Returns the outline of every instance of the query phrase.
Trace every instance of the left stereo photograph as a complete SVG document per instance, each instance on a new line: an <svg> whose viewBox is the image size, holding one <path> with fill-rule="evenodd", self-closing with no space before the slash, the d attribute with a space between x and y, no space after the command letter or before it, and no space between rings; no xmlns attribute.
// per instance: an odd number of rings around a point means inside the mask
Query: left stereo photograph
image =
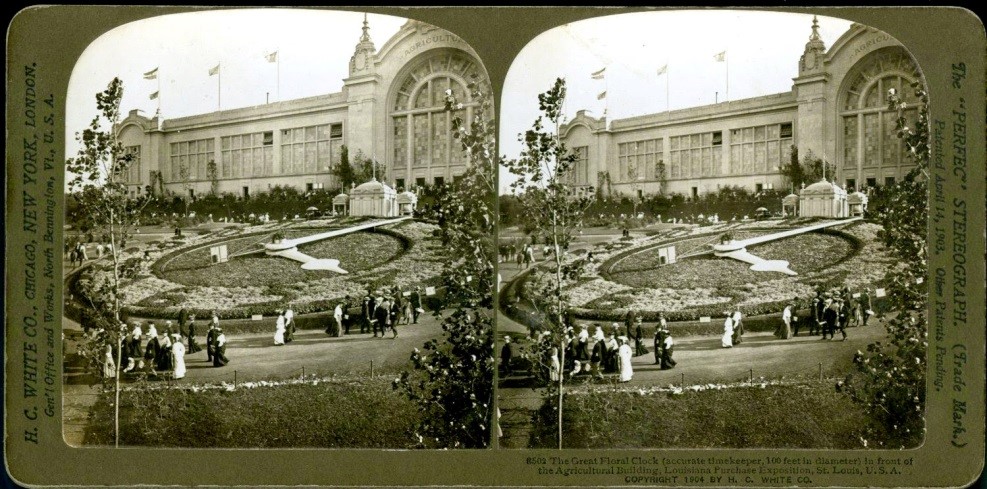
<svg viewBox="0 0 987 489"><path fill-rule="evenodd" d="M476 52L458 35L416 20L376 14L290 9L231 9L176 13L130 22L105 33L89 45L73 67L65 98L64 173L53 180L56 193L64 193L63 237L51 266L63 279L61 418L65 442L72 447L486 449L493 441L493 293L495 281L496 153L493 98L488 75Z"/></svg>

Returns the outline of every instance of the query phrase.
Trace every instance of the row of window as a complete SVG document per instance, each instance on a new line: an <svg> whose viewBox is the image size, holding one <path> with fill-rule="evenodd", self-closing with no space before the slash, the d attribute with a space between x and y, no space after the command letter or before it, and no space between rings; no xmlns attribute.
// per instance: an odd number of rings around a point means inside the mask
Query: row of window
<svg viewBox="0 0 987 489"><path fill-rule="evenodd" d="M663 138L649 139L618 144L616 182L649 181L659 179L664 170L664 177L670 179L703 177L725 175L722 167L723 143L722 131L709 132L669 137L669 149L667 161L663 156ZM741 174L773 172L790 159L793 127L791 122L732 129L730 143L730 167L726 174Z"/></svg>
<svg viewBox="0 0 987 489"><path fill-rule="evenodd" d="M220 164L215 163L215 138L171 143L170 181L238 178L323 172L340 161L342 141L342 124L324 124L320 125L282 130L280 171L276 172L274 166L274 144L273 131L220 137Z"/></svg>

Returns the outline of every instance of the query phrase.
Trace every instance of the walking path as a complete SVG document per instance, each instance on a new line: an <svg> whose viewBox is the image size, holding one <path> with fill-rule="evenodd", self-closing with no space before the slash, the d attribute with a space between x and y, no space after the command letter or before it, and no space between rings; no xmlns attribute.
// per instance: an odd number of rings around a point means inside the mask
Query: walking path
<svg viewBox="0 0 987 489"><path fill-rule="evenodd" d="M678 366L669 370L661 370L655 365L652 345L647 345L651 353L633 358L632 363L634 374L632 381L619 385L623 388L643 388L657 386L731 383L747 381L753 376L754 380L799 379L811 379L839 377L850 371L855 351L865 351L868 344L885 337L886 332L882 322L872 318L866 327L847 328L848 340L821 340L821 336L807 336L805 332L788 340L780 340L768 332L744 334L742 343L732 348L721 348L719 336L709 335L675 338L674 358ZM543 389L519 386L524 382L521 375L501 379L498 391L502 431L501 448L527 448L533 414L542 404ZM567 386L591 385L592 379L578 378ZM604 384L615 383L614 374L610 374Z"/></svg>

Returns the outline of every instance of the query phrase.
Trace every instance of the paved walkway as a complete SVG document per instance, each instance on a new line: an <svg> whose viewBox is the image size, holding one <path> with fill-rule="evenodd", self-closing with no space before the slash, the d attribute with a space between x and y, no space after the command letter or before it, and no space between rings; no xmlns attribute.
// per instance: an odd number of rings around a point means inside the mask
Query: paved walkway
<svg viewBox="0 0 987 489"><path fill-rule="evenodd" d="M882 321L871 320L866 327L848 328L848 340L821 340L821 336L800 336L787 340L781 340L766 332L745 334L741 344L728 349L720 347L720 336L692 336L676 339L674 358L678 366L669 370L661 370L654 362L653 353L633 358L634 378L622 387L642 387L742 382L750 380L752 373L755 380L798 379L832 378L844 375L852 367L852 358L856 351L865 351L867 345L886 336ZM498 401L502 416L501 427L504 434L500 442L503 448L527 448L533 414L542 404L543 388L519 387L523 382L521 375L501 380L498 390ZM577 381L568 386L589 385L592 379L577 377ZM615 383L615 374L609 374L603 384Z"/></svg>

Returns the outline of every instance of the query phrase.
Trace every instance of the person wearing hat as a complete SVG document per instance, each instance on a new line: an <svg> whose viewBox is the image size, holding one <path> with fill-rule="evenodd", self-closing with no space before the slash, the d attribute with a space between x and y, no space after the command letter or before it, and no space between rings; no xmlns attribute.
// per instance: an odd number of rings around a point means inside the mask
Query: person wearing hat
<svg viewBox="0 0 987 489"><path fill-rule="evenodd" d="M156 367L157 371L166 373L173 371L174 367L173 353L172 350L173 344L171 334L166 333L161 336L160 343L160 348L156 360Z"/></svg>
<svg viewBox="0 0 987 489"><path fill-rule="evenodd" d="M789 339L792 334L792 316L793 304L791 303L786 305L782 315L782 322L776 330L774 334L781 339Z"/></svg>
<svg viewBox="0 0 987 489"><path fill-rule="evenodd" d="M282 314L278 311L279 315L276 321L276 330L273 338L274 340L274 345L279 346L283 346L285 343L285 323Z"/></svg>
<svg viewBox="0 0 987 489"><path fill-rule="evenodd" d="M286 330L285 341L286 343L290 343L294 338L294 333L296 329L296 325L293 319L294 313L290 305L283 311L283 316L285 324L285 332Z"/></svg>
<svg viewBox="0 0 987 489"><path fill-rule="evenodd" d="M425 310L422 308L421 295L421 286L416 286L412 292L410 298L410 302L412 309L412 313L413 323L417 325L419 316Z"/></svg>
<svg viewBox="0 0 987 489"><path fill-rule="evenodd" d="M733 345L733 338L734 332L732 315L729 311L725 312L724 330L723 335L721 339L721 346L724 348L731 348Z"/></svg>
<svg viewBox="0 0 987 489"><path fill-rule="evenodd" d="M215 339L217 334L216 331L218 324L210 322L208 330L206 336L206 340L207 362L212 362L215 348Z"/></svg>
<svg viewBox="0 0 987 489"><path fill-rule="evenodd" d="M742 318L742 314L738 306L734 312L732 316L734 333L733 340L733 344L738 345L742 343L742 336L744 333Z"/></svg>
<svg viewBox="0 0 987 489"><path fill-rule="evenodd" d="M511 362L513 355L510 336L506 335L504 337L504 343L501 349L500 360L500 373L505 376L511 372Z"/></svg>
<svg viewBox="0 0 987 489"><path fill-rule="evenodd" d="M634 334L635 350L635 356L640 356L648 354L649 352L644 343L643 323L642 319L639 315L636 319Z"/></svg>
<svg viewBox="0 0 987 489"><path fill-rule="evenodd" d="M838 315L837 326L842 336L842 341L846 341L847 337L846 329L851 316L851 312L849 304L849 299L840 299L838 302Z"/></svg>
<svg viewBox="0 0 987 489"><path fill-rule="evenodd" d="M184 359L186 350L184 345L181 340L181 335L176 333L172 335L173 344L172 347L172 351L174 370L174 379L182 379L186 374L186 367Z"/></svg>
<svg viewBox="0 0 987 489"><path fill-rule="evenodd" d="M156 328L153 322L149 322L148 325L147 335L148 339L147 345L145 346L144 359L150 367L152 375L156 373L156 361L160 351L160 343Z"/></svg>
<svg viewBox="0 0 987 489"><path fill-rule="evenodd" d="M213 354L213 363L214 367L222 367L228 364L229 361L225 354L226 348L226 338L221 328L216 327L215 330L215 336Z"/></svg>
<svg viewBox="0 0 987 489"><path fill-rule="evenodd" d="M369 294L364 297L361 307L360 334L369 333L372 326L373 314L372 297Z"/></svg>
<svg viewBox="0 0 987 489"><path fill-rule="evenodd" d="M662 370L671 369L675 367L677 363L673 358L674 341L668 329L660 329L660 335L662 346L661 360L660 367Z"/></svg>
<svg viewBox="0 0 987 489"><path fill-rule="evenodd" d="M633 370L631 360L634 353L628 343L628 338L624 336L619 337L620 345L618 350L619 364L619 370L620 374L619 378L620 382L627 382L631 380L633 376Z"/></svg>
<svg viewBox="0 0 987 489"><path fill-rule="evenodd" d="M605 342L605 352L603 356L603 367L605 372L609 372L611 373L619 371L619 343L617 337L617 329L619 329L619 325L611 332L611 333Z"/></svg>
<svg viewBox="0 0 987 489"><path fill-rule="evenodd" d="M834 337L839 315L838 306L832 299L826 299L824 303L825 304L825 308L823 312L823 321L822 339L825 340L828 332L831 340Z"/></svg>
<svg viewBox="0 0 987 489"><path fill-rule="evenodd" d="M819 290L813 301L814 320L809 320L809 335L813 336L821 332L824 328L824 321L825 323L824 315L826 306L824 297L822 295L822 291Z"/></svg>
<svg viewBox="0 0 987 489"><path fill-rule="evenodd" d="M379 296L376 301L377 306L374 312L374 328L373 326L374 337L377 337L378 330L381 338L383 338L390 318L390 313L391 303L383 296Z"/></svg>
<svg viewBox="0 0 987 489"><path fill-rule="evenodd" d="M559 357L558 348L553 346L550 350L549 373L549 380L552 382L558 382L560 377L561 367Z"/></svg>
<svg viewBox="0 0 987 489"><path fill-rule="evenodd" d="M196 315L192 314L188 316L187 328L188 338L188 345L187 352L190 354L196 353L202 350L202 349L197 343L195 339L197 332L197 328L195 324L195 316Z"/></svg>
<svg viewBox="0 0 987 489"><path fill-rule="evenodd" d="M138 362L142 355L141 338L143 334L140 321L135 321L131 333L126 339L122 349L126 362L126 368L123 369L124 373L132 371L136 368L139 368L143 365L143 361Z"/></svg>
<svg viewBox="0 0 987 489"><path fill-rule="evenodd" d="M599 325L595 325L594 335L592 336L593 340L593 345L590 358L591 371L594 377L598 378L602 378L603 361L605 354L605 338L602 329Z"/></svg>

